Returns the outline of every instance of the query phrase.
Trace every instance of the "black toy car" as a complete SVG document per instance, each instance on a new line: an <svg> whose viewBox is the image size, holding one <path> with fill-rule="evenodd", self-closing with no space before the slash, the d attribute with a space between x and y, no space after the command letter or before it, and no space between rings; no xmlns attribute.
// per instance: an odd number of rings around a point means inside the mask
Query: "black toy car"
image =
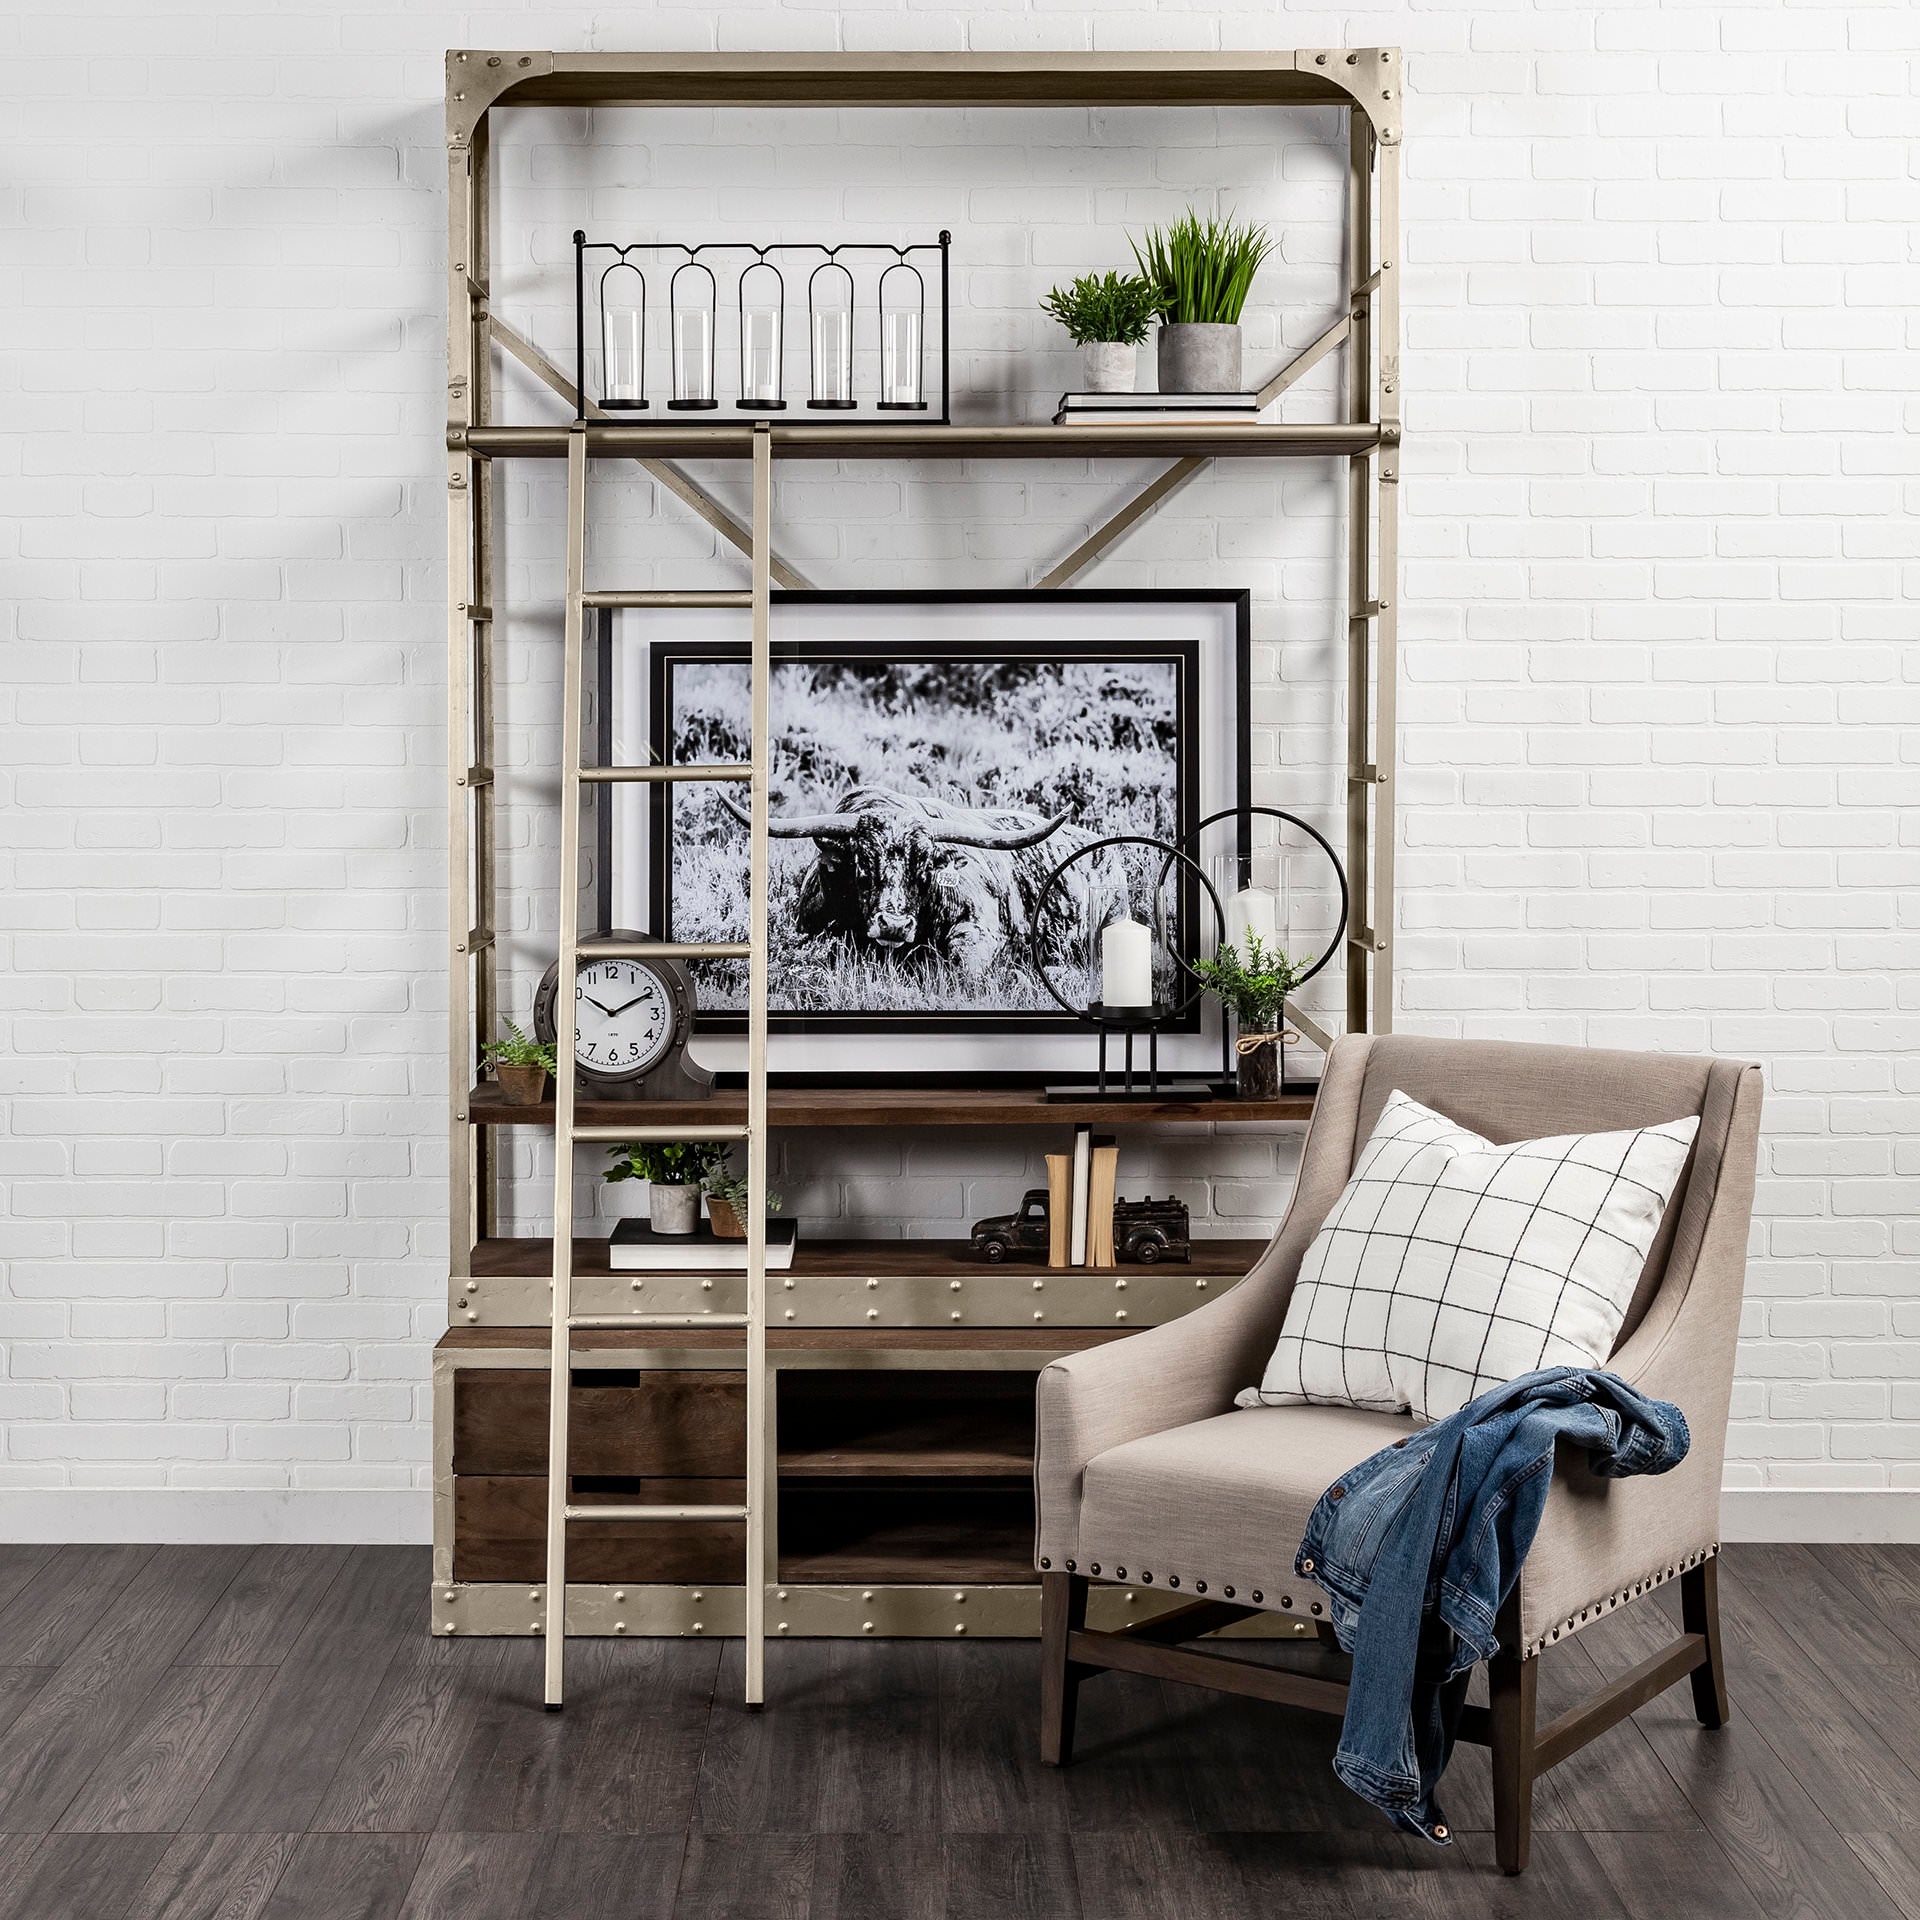
<svg viewBox="0 0 1920 1920"><path fill-rule="evenodd" d="M1117 1258L1125 1263L1153 1264L1163 1260L1190 1262L1189 1214L1186 1205L1171 1196L1163 1200L1117 1201L1114 1210L1114 1239Z"/></svg>
<svg viewBox="0 0 1920 1920"><path fill-rule="evenodd" d="M1186 1205L1171 1197L1163 1200L1117 1201L1114 1210L1114 1241L1116 1257L1123 1262L1152 1265L1164 1260L1190 1261L1189 1216ZM999 1264L1016 1255L1037 1253L1044 1259L1050 1247L1049 1196L1046 1188L1029 1189L1015 1214L988 1217L973 1224L970 1240L971 1251L989 1264Z"/></svg>
<svg viewBox="0 0 1920 1920"><path fill-rule="evenodd" d="M1044 1187L1027 1191L1017 1212L1008 1215L988 1217L975 1223L971 1230L971 1251L992 1265L1001 1263L1014 1254L1037 1252L1044 1260L1049 1250L1049 1193Z"/></svg>

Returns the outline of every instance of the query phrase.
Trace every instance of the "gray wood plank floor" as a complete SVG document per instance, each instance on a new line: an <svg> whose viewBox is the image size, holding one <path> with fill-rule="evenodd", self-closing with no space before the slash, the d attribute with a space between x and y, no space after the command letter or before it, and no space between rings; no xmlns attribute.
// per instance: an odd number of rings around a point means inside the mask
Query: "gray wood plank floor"
<svg viewBox="0 0 1920 1920"><path fill-rule="evenodd" d="M1078 1763L1061 1773L1037 1765L1035 1648L1025 1643L782 1643L770 1649L770 1711L742 1710L738 1646L719 1642L578 1641L570 1651L569 1710L541 1711L538 1642L434 1639L426 1633L426 1553L412 1548L0 1547L0 1920L1019 1920L1351 1920L1581 1914L1584 1920L1920 1920L1920 1548L1731 1548L1723 1572L1735 1720L1718 1735L1697 1728L1684 1687L1654 1703L1540 1784L1533 1871L1508 1882L1493 1868L1485 1755L1462 1748L1444 1794L1461 1842L1445 1853L1393 1834L1330 1774L1334 1722L1113 1674L1084 1692ZM1660 1595L1600 1622L1547 1657L1543 1717L1630 1665L1675 1629Z"/></svg>

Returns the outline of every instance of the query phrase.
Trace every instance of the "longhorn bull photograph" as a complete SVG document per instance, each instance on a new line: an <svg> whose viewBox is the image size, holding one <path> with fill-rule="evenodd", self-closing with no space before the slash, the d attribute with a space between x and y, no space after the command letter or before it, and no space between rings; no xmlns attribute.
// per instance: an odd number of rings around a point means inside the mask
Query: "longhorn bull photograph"
<svg viewBox="0 0 1920 1920"><path fill-rule="evenodd" d="M1043 882L1070 853L1113 834L1176 835L1192 814L1191 660L1183 649L1118 643L1091 656L1018 658L986 647L874 652L853 646L776 661L772 686L774 761L771 789L770 1006L779 1015L914 1024L985 1017L1051 1023L1059 1014L1039 975L1043 964L1066 993L1097 991L1098 932L1116 916L1151 917L1163 878L1151 856L1120 848L1074 866L1034 924ZM656 922L675 941L739 940L745 933L747 805L721 787L659 786L654 823ZM746 754L748 677L744 660L673 648L656 666L655 742L661 759L682 763L738 759ZM744 962L699 963L701 1008L724 1013L745 1006ZM1167 911L1179 912L1178 877L1165 881Z"/></svg>

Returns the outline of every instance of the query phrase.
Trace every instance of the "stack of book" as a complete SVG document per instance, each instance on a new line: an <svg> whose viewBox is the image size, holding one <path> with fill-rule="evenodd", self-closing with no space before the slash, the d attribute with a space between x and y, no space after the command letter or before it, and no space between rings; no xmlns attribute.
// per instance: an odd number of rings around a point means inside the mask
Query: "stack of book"
<svg viewBox="0 0 1920 1920"><path fill-rule="evenodd" d="M1117 1171L1117 1144L1111 1136L1094 1136L1088 1126L1077 1127L1073 1153L1046 1155L1049 1199L1049 1268L1111 1268L1117 1265L1114 1230Z"/></svg>
<svg viewBox="0 0 1920 1920"><path fill-rule="evenodd" d="M1052 423L1090 425L1259 425L1260 403L1258 393L1113 393L1071 392L1064 394Z"/></svg>
<svg viewBox="0 0 1920 1920"><path fill-rule="evenodd" d="M747 1265L747 1240L716 1236L708 1220L701 1220L694 1234L660 1234L645 1219L627 1218L618 1223L609 1240L609 1268L614 1271L693 1271L744 1272ZM768 1220L766 1238L766 1267L770 1272L791 1268L798 1237L796 1222Z"/></svg>

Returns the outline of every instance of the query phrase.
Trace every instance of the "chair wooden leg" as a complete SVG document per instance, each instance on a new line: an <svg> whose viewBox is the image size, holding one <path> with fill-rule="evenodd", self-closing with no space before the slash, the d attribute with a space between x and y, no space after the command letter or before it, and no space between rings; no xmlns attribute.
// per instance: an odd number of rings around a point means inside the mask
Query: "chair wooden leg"
<svg viewBox="0 0 1920 1920"><path fill-rule="evenodd" d="M1504 1649L1488 1662L1490 1743L1495 1817L1496 1857L1503 1872L1511 1876L1526 1870L1530 1853L1532 1796L1535 1772L1537 1657L1524 1658Z"/></svg>
<svg viewBox="0 0 1920 1920"><path fill-rule="evenodd" d="M1084 1576L1048 1571L1041 1576L1042 1606L1041 1760L1048 1765L1064 1765L1071 1759L1078 1689L1087 1669L1067 1659L1068 1634L1085 1628L1089 1582Z"/></svg>
<svg viewBox="0 0 1920 1920"><path fill-rule="evenodd" d="M1708 1658L1690 1674L1696 1716L1707 1729L1723 1727L1731 1717L1717 1591L1717 1558L1711 1557L1680 1575L1680 1586L1684 1632L1704 1635Z"/></svg>

